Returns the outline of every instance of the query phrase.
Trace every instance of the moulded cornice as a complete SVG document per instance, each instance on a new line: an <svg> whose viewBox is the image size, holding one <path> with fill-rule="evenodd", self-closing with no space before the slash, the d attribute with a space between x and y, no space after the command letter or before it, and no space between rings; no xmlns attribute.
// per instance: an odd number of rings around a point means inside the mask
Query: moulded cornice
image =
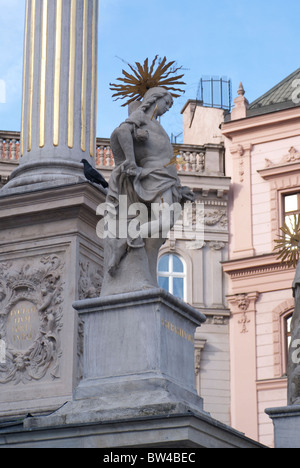
<svg viewBox="0 0 300 468"><path fill-rule="evenodd" d="M268 159L265 160L266 164L265 168L257 171L261 176L263 178L266 180L274 178L278 176L297 174L299 174L300 168L300 152L293 147L289 149L288 155L287 153L278 164L274 164Z"/></svg>
<svg viewBox="0 0 300 468"><path fill-rule="evenodd" d="M26 226L33 225L37 223L77 219L82 219L86 223L94 227L98 219L96 212L98 205L105 202L105 194L92 184L88 182L81 183L34 191L0 196L0 202L1 206L0 215L0 230L12 228L15 229L22 229ZM72 224L70 221L69 228L72 229Z"/></svg>
<svg viewBox="0 0 300 468"><path fill-rule="evenodd" d="M257 390L259 391L263 391L282 390L286 390L287 386L287 378L285 377L281 377L279 378L269 379L257 381L256 386L257 384Z"/></svg>
<svg viewBox="0 0 300 468"><path fill-rule="evenodd" d="M265 255L257 256L227 261L222 263L223 271L230 276L232 284L232 293L237 294L256 290L260 292L265 292L280 289L290 289L292 295L292 284L295 272L295 269L288 267L286 263L280 262L275 254L267 254Z"/></svg>
<svg viewBox="0 0 300 468"><path fill-rule="evenodd" d="M240 134L244 135L248 133L257 132L260 128L264 133L257 135L257 140L266 141L269 139L269 134L266 130L267 127L273 127L274 129L275 135L284 131L283 127L288 126L289 128L289 132L297 135L299 134L300 116L300 107L296 107L294 108L256 116L248 117L241 119L222 123L222 134L231 139ZM298 128L298 132L294 133Z"/></svg>
<svg viewBox="0 0 300 468"><path fill-rule="evenodd" d="M273 166L260 170L257 171L263 179L268 180L276 177L279 176L295 174L299 174L300 172L300 162L295 162L297 163L291 163Z"/></svg>
<svg viewBox="0 0 300 468"><path fill-rule="evenodd" d="M39 211L41 207L48 210L55 206L56 209L58 202L60 207L67 206L77 205L85 202L90 205L95 209L100 203L105 201L105 193L99 188L88 182L83 182L81 183L48 187L46 185L42 188L30 191L26 189L27 190L16 192L6 192L0 193L1 208L0 217L11 216L12 214L12 210L16 209L23 214L27 211Z"/></svg>
<svg viewBox="0 0 300 468"><path fill-rule="evenodd" d="M244 276L250 274L264 273L264 272L268 273L273 270L287 270L288 268L286 264L278 261L276 255L270 254L266 254L266 255L237 259L226 261L222 263L224 271L232 276Z"/></svg>

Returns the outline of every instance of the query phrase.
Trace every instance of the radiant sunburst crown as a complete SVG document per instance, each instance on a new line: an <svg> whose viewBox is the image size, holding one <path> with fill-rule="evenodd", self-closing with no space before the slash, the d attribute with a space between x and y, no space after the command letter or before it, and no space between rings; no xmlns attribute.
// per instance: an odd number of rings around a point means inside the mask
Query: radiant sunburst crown
<svg viewBox="0 0 300 468"><path fill-rule="evenodd" d="M140 101L149 89L156 87L162 87L168 90L174 98L181 96L177 93L184 93L184 90L173 86L185 85L185 82L179 80L183 79L184 74L173 76L183 67L174 67L174 61L167 63L166 57L163 58L155 69L156 62L158 58L157 54L149 68L148 57L144 62L143 66L138 62L136 62L136 68L128 64L133 73L131 74L122 69L122 72L124 76L116 79L123 84L114 84L110 83L110 89L115 92L113 96L115 100L129 98L122 106L123 107L134 101Z"/></svg>
<svg viewBox="0 0 300 468"><path fill-rule="evenodd" d="M284 226L280 228L283 233L279 238L275 240L276 245L274 249L278 251L279 256L278 257L282 262L286 262L289 267L296 267L298 261L300 256L299 252L300 234L300 216L295 214L292 220L291 218L288 225L285 221Z"/></svg>

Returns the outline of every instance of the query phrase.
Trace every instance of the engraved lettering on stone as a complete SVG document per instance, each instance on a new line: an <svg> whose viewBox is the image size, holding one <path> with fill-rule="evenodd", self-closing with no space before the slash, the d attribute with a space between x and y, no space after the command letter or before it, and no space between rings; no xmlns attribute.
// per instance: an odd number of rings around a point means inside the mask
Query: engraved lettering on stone
<svg viewBox="0 0 300 468"><path fill-rule="evenodd" d="M162 327L163 327L167 329L186 340L191 342L194 343L194 337L189 333L185 331L181 328L177 326L168 320L162 319L161 323Z"/></svg>
<svg viewBox="0 0 300 468"><path fill-rule="evenodd" d="M26 350L33 342L38 334L39 328L39 320L36 305L32 302L26 301L22 301L17 303L8 315L7 319L6 328L7 342L13 347L18 350Z"/></svg>

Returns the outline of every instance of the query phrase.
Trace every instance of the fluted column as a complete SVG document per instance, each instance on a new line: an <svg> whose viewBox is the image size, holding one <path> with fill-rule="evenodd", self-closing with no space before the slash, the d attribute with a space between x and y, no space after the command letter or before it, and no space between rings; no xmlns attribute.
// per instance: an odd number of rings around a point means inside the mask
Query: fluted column
<svg viewBox="0 0 300 468"><path fill-rule="evenodd" d="M95 152L97 65L98 16L98 0L26 0L23 85L22 117L20 151L21 155L20 166L13 174L9 186L15 186L41 182L62 177L78 177L82 172L80 162L83 157L93 163Z"/></svg>

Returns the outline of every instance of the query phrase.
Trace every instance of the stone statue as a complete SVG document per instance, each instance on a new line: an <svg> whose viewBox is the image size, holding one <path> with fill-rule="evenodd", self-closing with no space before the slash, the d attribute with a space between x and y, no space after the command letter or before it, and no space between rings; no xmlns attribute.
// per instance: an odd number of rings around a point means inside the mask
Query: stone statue
<svg viewBox="0 0 300 468"><path fill-rule="evenodd" d="M296 270L295 278L293 284L293 293L295 300L295 306L293 315L292 319L291 330L291 345L289 350L287 374L288 378L288 404L291 405L300 404L300 263L299 261Z"/></svg>
<svg viewBox="0 0 300 468"><path fill-rule="evenodd" d="M172 95L164 87L153 87L147 91L141 103L137 102L133 103L135 108L126 120L111 134L111 146L116 166L111 175L107 197L107 214L108 224L105 241L104 278L101 296L157 287L156 273L158 252L169 232L181 215L182 206L187 200L194 201L194 193L187 187L182 187L177 172L173 149L167 134L157 119L170 109L173 103ZM128 231L124 233L124 219ZM124 198L128 204L124 208Z"/></svg>

